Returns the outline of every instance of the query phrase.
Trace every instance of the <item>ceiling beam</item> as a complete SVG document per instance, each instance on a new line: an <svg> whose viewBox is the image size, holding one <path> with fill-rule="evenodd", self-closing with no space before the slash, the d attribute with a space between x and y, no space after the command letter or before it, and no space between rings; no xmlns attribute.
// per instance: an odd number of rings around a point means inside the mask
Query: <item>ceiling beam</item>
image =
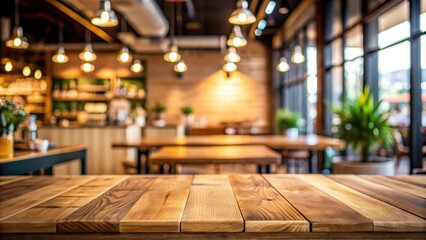
<svg viewBox="0 0 426 240"><path fill-rule="evenodd" d="M267 1L262 1L262 5L261 5L256 17L256 21L251 25L248 38L250 39L254 39L255 37L255 31L260 20L264 19L266 15L265 10L268 4L269 4L269 0L265 0Z"/></svg>
<svg viewBox="0 0 426 240"><path fill-rule="evenodd" d="M70 17L79 23L93 33L108 43L110 43L114 41L113 37L112 37L107 33L106 32L90 23L87 19L84 18L74 11L62 3L56 0L47 0L47 2L48 2L68 16Z"/></svg>

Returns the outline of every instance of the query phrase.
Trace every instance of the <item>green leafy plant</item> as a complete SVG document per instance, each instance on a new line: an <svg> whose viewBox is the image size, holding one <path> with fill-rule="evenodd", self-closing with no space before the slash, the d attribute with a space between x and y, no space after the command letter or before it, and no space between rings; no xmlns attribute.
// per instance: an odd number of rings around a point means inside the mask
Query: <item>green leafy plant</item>
<svg viewBox="0 0 426 240"><path fill-rule="evenodd" d="M152 109L153 112L158 113L162 113L166 111L167 110L166 106L159 102L156 102L153 108Z"/></svg>
<svg viewBox="0 0 426 240"><path fill-rule="evenodd" d="M291 128L298 128L298 123L300 119L300 115L296 113L282 109L278 109L275 116L275 122L278 129L282 131Z"/></svg>
<svg viewBox="0 0 426 240"><path fill-rule="evenodd" d="M189 106L185 106L181 108L181 110L182 114L187 115L193 114L194 112L194 111L193 107Z"/></svg>
<svg viewBox="0 0 426 240"><path fill-rule="evenodd" d="M25 121L26 117L26 113L23 110L23 106L20 105L16 103L11 100L0 99L0 135L7 134L12 133L10 132L16 131L20 124Z"/></svg>
<svg viewBox="0 0 426 240"><path fill-rule="evenodd" d="M375 103L369 91L369 87L365 87L363 92L354 100L348 100L343 103L342 107L333 107L333 112L340 118L340 122L334 126L337 128L336 136L346 141L346 144L353 149L361 154L361 161L367 162L369 154L376 146L378 144L386 148L390 148L393 144L392 129L389 124L388 119L389 111L385 111L380 108L382 101Z"/></svg>

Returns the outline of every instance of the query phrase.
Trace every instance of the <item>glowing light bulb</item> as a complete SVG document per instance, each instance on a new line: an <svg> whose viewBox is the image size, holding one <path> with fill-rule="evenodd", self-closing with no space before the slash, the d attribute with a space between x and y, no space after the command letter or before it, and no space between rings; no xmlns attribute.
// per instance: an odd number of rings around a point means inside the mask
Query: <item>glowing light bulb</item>
<svg viewBox="0 0 426 240"><path fill-rule="evenodd" d="M174 67L175 72L182 73L182 72L186 72L188 68L184 61L182 59L181 61L177 63Z"/></svg>
<svg viewBox="0 0 426 240"><path fill-rule="evenodd" d="M305 58L303 54L302 55L302 50L300 46L297 46L296 45L295 50L291 58L291 61L297 64L299 64L305 61Z"/></svg>
<svg viewBox="0 0 426 240"><path fill-rule="evenodd" d="M241 59L236 50L234 47L230 47L232 48L229 48L228 52L225 56L225 61L233 62L236 63L234 62L239 62Z"/></svg>
<svg viewBox="0 0 426 240"><path fill-rule="evenodd" d="M13 42L15 47L19 47L20 46L22 42L20 38L15 38Z"/></svg>
<svg viewBox="0 0 426 240"><path fill-rule="evenodd" d="M244 13L239 13L237 17L240 22L246 22L247 20L247 15Z"/></svg>
<svg viewBox="0 0 426 240"><path fill-rule="evenodd" d="M35 71L34 76L36 79L41 79L42 75L41 69L40 71L39 69Z"/></svg>
<svg viewBox="0 0 426 240"><path fill-rule="evenodd" d="M12 62L8 61L7 61L4 68L6 72L9 72L13 70L13 66Z"/></svg>
<svg viewBox="0 0 426 240"><path fill-rule="evenodd" d="M107 11L103 11L101 14L101 21L106 22L108 21L110 17L109 18L109 13Z"/></svg>
<svg viewBox="0 0 426 240"><path fill-rule="evenodd" d="M25 66L22 71L22 74L26 77L27 77L31 74L31 70L29 66Z"/></svg>
<svg viewBox="0 0 426 240"><path fill-rule="evenodd" d="M285 72L289 71L290 67L285 57L282 57L280 60L280 61L276 68L279 72Z"/></svg>
<svg viewBox="0 0 426 240"><path fill-rule="evenodd" d="M88 73L86 72L90 72L94 71L95 68L93 64L89 63L83 63L80 68L81 68L82 71Z"/></svg>
<svg viewBox="0 0 426 240"><path fill-rule="evenodd" d="M68 62L69 58L68 57L65 53L65 51L63 47L59 47L58 52L53 56L52 57L52 61L58 63L64 63Z"/></svg>
<svg viewBox="0 0 426 240"><path fill-rule="evenodd" d="M135 60L133 64L132 64L130 68L132 72L138 73L142 71L143 71L143 65L142 65L140 60L136 59L138 60Z"/></svg>
<svg viewBox="0 0 426 240"><path fill-rule="evenodd" d="M236 64L231 62L228 62L223 66L223 70L226 72L232 72L237 70L237 66Z"/></svg>
<svg viewBox="0 0 426 240"><path fill-rule="evenodd" d="M237 47L241 46L242 42L242 41L239 37L235 37L232 41L234 46Z"/></svg>

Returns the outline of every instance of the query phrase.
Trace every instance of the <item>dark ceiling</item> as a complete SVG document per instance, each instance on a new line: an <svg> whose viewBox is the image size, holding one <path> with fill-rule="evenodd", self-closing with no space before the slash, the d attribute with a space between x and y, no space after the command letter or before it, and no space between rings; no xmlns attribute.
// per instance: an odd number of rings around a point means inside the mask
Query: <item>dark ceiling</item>
<svg viewBox="0 0 426 240"><path fill-rule="evenodd" d="M232 11L234 10L236 1L230 0L192 0L193 10L188 12L187 2L183 1L175 1L175 3L171 3L166 0L155 0L163 12L170 22L171 18L171 5L174 5L176 15L175 30L178 35L229 35L231 31L232 27L227 20ZM19 0L20 25L24 28L24 35L29 39L30 43L57 43L59 24L63 21L64 29L64 41L68 43L77 43L85 41L85 28L79 23L56 8L46 0ZM278 8L287 3L291 12L301 0L275 0L277 5L274 11L267 19L268 25L259 38L264 43L269 45L273 34L285 20L289 14L282 14L278 13ZM1 17L7 17L11 18L11 24L14 25L14 0L2 0L0 12ZM118 26L113 28L103 28L103 30L113 37L115 43L120 41L116 37L121 27ZM105 41L92 33L92 42L103 42ZM255 12L255 16L263 2L268 0L258 0ZM250 26L242 28L246 35L249 31ZM116 12L120 21L121 15L117 10ZM114 9L114 0L112 0L112 6ZM248 0L250 6L253 0ZM132 31L131 25L127 31Z"/></svg>

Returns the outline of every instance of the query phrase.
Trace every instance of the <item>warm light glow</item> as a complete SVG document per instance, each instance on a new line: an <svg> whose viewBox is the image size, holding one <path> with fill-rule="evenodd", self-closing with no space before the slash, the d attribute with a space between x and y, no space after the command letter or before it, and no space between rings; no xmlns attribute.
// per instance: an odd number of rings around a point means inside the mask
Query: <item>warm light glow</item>
<svg viewBox="0 0 426 240"><path fill-rule="evenodd" d="M181 56L178 51L177 45L173 45L170 49L171 50L164 55L164 60L168 62L174 63L179 61L181 58Z"/></svg>
<svg viewBox="0 0 426 240"><path fill-rule="evenodd" d="M295 50L291 58L291 61L297 64L299 64L305 61L305 58L303 54L302 53L301 47L296 45Z"/></svg>
<svg viewBox="0 0 426 240"><path fill-rule="evenodd" d="M117 56L118 61L123 63L127 63L131 62L132 58L131 54L129 53L129 49L125 46L123 46L119 53L118 58Z"/></svg>
<svg viewBox="0 0 426 240"><path fill-rule="evenodd" d="M288 63L287 64L287 59L284 57L283 56L280 60L280 61L276 68L279 72L285 72L289 71L290 67Z"/></svg>
<svg viewBox="0 0 426 240"><path fill-rule="evenodd" d="M186 72L188 68L184 61L182 60L178 62L174 67L174 71L179 73Z"/></svg>
<svg viewBox="0 0 426 240"><path fill-rule="evenodd" d="M241 31L241 29L239 26L235 25L234 26L233 31L227 41L227 45L229 46L236 47L241 47L247 45L247 41Z"/></svg>
<svg viewBox="0 0 426 240"><path fill-rule="evenodd" d="M244 25L253 23L256 21L256 17L253 14L248 8L248 4L246 0L239 0L237 3L237 7L232 13L228 20L231 24L238 25Z"/></svg>
<svg viewBox="0 0 426 240"><path fill-rule="evenodd" d="M83 63L80 67L82 71L87 73L89 72L93 72L95 68L93 64L89 63L85 62L87 63Z"/></svg>
<svg viewBox="0 0 426 240"><path fill-rule="evenodd" d="M92 24L102 27L113 27L117 25L118 24L118 20L115 13L111 8L111 4L109 0L101 0L101 5L100 9L96 12L95 17L91 19Z"/></svg>
<svg viewBox="0 0 426 240"><path fill-rule="evenodd" d="M84 61L88 62L95 61L96 59L96 55L93 51L92 46L91 44L87 44L83 51L79 54L79 58Z"/></svg>
<svg viewBox="0 0 426 240"><path fill-rule="evenodd" d="M34 73L34 77L37 79L41 79L42 78L42 74L41 70L37 69Z"/></svg>
<svg viewBox="0 0 426 240"><path fill-rule="evenodd" d="M241 59L236 50L234 47L230 47L228 50L228 52L225 56L224 58L225 60L226 61L235 63L240 61Z"/></svg>
<svg viewBox="0 0 426 240"><path fill-rule="evenodd" d="M231 62L227 62L223 67L223 69L224 71L229 73L232 72L236 71L237 70L237 66L236 64Z"/></svg>
<svg viewBox="0 0 426 240"><path fill-rule="evenodd" d="M67 55L66 56L65 51L63 47L60 47L57 52L53 57L52 55L52 61L58 63L65 63L69 61L69 59Z"/></svg>
<svg viewBox="0 0 426 240"><path fill-rule="evenodd" d="M133 64L132 64L130 68L132 72L138 73L143 71L144 67L143 69L143 65L142 65L140 60L138 59L136 60L135 60Z"/></svg>
<svg viewBox="0 0 426 240"><path fill-rule="evenodd" d="M9 72L13 70L13 65L11 61L7 61L4 68L6 72Z"/></svg>
<svg viewBox="0 0 426 240"><path fill-rule="evenodd" d="M21 27L15 27L13 31L12 37L10 39L6 41L6 46L11 48L20 49L25 49L29 47L29 45L26 38L23 35L23 28Z"/></svg>
<svg viewBox="0 0 426 240"><path fill-rule="evenodd" d="M22 71L22 74L26 77L27 77L31 74L31 70L29 66L25 66Z"/></svg>

